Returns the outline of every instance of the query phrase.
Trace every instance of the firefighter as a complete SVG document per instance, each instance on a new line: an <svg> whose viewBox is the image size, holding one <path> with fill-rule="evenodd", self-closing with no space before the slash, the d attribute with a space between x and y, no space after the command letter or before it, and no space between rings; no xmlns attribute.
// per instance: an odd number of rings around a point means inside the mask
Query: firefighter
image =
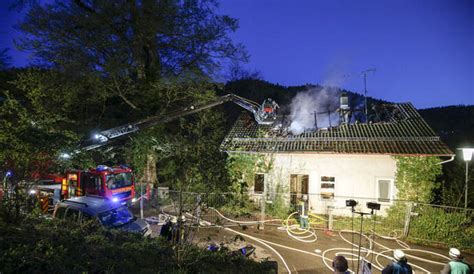
<svg viewBox="0 0 474 274"><path fill-rule="evenodd" d="M306 194L305 193L302 197L302 200L301 198L299 206L300 212L300 228L303 229L307 229L309 228L308 215L309 205L308 198Z"/></svg>
<svg viewBox="0 0 474 274"><path fill-rule="evenodd" d="M270 118L275 119L276 119L276 111L279 107L279 105L274 101L270 98L268 98L262 103L261 107L258 111L259 116L263 119L265 120Z"/></svg>
<svg viewBox="0 0 474 274"><path fill-rule="evenodd" d="M350 273L348 270L348 262L346 258L343 256L339 255L335 257L334 258L332 264L334 271L335 274L346 274Z"/></svg>
<svg viewBox="0 0 474 274"><path fill-rule="evenodd" d="M395 249L393 255L395 261L386 266L382 271L382 274L412 274L413 272L411 267L407 262L406 256L405 256L404 252L398 249Z"/></svg>
<svg viewBox="0 0 474 274"><path fill-rule="evenodd" d="M173 221L173 219L169 217L168 217L167 221L162 226L160 232L160 236L161 236L167 240L170 241L172 240ZM176 224L176 221L175 222Z"/></svg>
<svg viewBox="0 0 474 274"><path fill-rule="evenodd" d="M276 111L279 107L279 105L274 101L270 98L268 98L264 101L263 106L263 108L264 112L268 113L272 113Z"/></svg>
<svg viewBox="0 0 474 274"><path fill-rule="evenodd" d="M456 248L450 248L449 252L449 256L451 259L451 261L445 265L445 266L441 272L443 274L457 273L462 274L466 274L473 273L473 271L471 267L465 262L464 261L460 251Z"/></svg>

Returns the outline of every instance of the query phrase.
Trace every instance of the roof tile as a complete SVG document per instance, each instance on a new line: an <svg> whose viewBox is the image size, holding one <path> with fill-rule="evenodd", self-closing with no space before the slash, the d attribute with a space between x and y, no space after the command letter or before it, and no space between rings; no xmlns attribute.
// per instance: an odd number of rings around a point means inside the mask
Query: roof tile
<svg viewBox="0 0 474 274"><path fill-rule="evenodd" d="M424 120L410 103L393 105L399 109L404 119L389 122L368 124L362 123L348 125L344 124L330 129L320 129L298 135L283 134L269 125L258 125L247 113L243 113L237 120L221 145L222 150L229 152L246 152L267 153L276 152L287 153L291 152L310 153L364 154L414 155L446 156L454 154L440 139Z"/></svg>

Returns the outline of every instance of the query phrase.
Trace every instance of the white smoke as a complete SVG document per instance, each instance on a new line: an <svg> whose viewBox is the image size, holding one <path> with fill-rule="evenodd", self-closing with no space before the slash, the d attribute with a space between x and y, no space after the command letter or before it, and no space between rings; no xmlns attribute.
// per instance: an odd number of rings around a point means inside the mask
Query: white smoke
<svg viewBox="0 0 474 274"><path fill-rule="evenodd" d="M290 105L291 111L291 121L289 130L292 134L297 135L307 131L315 130L318 128L327 128L338 125L339 121L339 113L335 110L339 108L339 102L341 91L340 87L347 78L344 75L346 58L331 63L326 69L326 71L322 76L322 86L315 86L311 87L305 91L298 93L293 99Z"/></svg>
<svg viewBox="0 0 474 274"><path fill-rule="evenodd" d="M314 115L313 115L317 101L315 96L311 96L310 91L305 91L297 94L293 99L290 106L291 108L291 123L289 129L293 134L300 134L306 130L314 128Z"/></svg>
<svg viewBox="0 0 474 274"><path fill-rule="evenodd" d="M289 130L292 134L297 135L307 131L316 130L315 116L317 119L317 128L326 128L337 125L339 118L338 114L335 110L339 107L339 98L341 91L339 88L329 87L315 87L299 93L293 98L290 106L291 108L291 122Z"/></svg>

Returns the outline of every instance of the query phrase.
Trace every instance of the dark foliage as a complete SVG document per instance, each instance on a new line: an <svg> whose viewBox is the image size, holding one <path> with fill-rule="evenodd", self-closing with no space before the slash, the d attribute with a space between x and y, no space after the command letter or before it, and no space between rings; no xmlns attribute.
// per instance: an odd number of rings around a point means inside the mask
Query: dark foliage
<svg viewBox="0 0 474 274"><path fill-rule="evenodd" d="M0 71L5 70L10 66L11 62L11 58L8 54L8 49L2 49L4 50L0 50Z"/></svg>
<svg viewBox="0 0 474 274"><path fill-rule="evenodd" d="M454 150L457 148L464 146L474 146L474 106L466 106L461 105L457 106L451 106L422 109L419 112L432 128L439 134L442 139L450 148Z"/></svg>
<svg viewBox="0 0 474 274"><path fill-rule="evenodd" d="M177 260L173 246L160 238L144 239L139 235L115 231L106 231L92 223L79 225L55 219L51 220L35 217L28 217L15 224L7 223L0 219L0 272L5 273L81 273L85 272L96 273L220 273L240 273L245 270L251 273L267 273L271 270L266 266L241 257L232 256L230 252L225 250L213 253L194 247L188 248L183 260Z"/></svg>
<svg viewBox="0 0 474 274"><path fill-rule="evenodd" d="M228 16L216 14L217 2L213 0L173 1L56 1L48 3L26 5L27 11L25 18L19 27L26 35L19 42L20 48L32 50L39 64L58 68L69 74L81 77L88 74L100 75L118 85L113 89L119 89L126 94L132 81L151 80L167 76L188 74L208 76L220 67L220 59L227 58L234 60L241 60L247 57L241 44L234 43L228 34L238 29L238 21Z"/></svg>
<svg viewBox="0 0 474 274"><path fill-rule="evenodd" d="M451 149L457 155L455 161L443 164L443 173L440 177L441 187L436 194L436 202L447 205L464 207L465 183L465 163L463 162L461 154L458 148L474 146L474 106L468 106L460 105L458 106L451 106L422 109L420 113L430 126L438 133L441 138ZM471 187L468 194L468 207L474 208L474 191ZM469 175L474 173L474 167L471 163L469 170ZM471 186L473 175L471 175L469 181Z"/></svg>

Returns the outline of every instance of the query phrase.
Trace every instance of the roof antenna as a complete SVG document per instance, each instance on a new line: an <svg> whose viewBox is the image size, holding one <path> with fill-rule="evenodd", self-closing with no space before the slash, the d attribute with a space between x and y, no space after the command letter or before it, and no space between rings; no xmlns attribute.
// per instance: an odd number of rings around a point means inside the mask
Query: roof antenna
<svg viewBox="0 0 474 274"><path fill-rule="evenodd" d="M331 112L329 108L329 104L328 106L327 112L328 116L329 128L330 130L332 128L331 121Z"/></svg>
<svg viewBox="0 0 474 274"><path fill-rule="evenodd" d="M315 108L314 115L314 126L316 130L318 129L317 116L317 111Z"/></svg>
<svg viewBox="0 0 474 274"><path fill-rule="evenodd" d="M368 123L368 113L367 96L367 75L371 73L371 71L374 75L376 70L375 68L369 68L369 69L362 71L361 70L361 74L364 78L364 89L365 107L365 111L366 123Z"/></svg>

